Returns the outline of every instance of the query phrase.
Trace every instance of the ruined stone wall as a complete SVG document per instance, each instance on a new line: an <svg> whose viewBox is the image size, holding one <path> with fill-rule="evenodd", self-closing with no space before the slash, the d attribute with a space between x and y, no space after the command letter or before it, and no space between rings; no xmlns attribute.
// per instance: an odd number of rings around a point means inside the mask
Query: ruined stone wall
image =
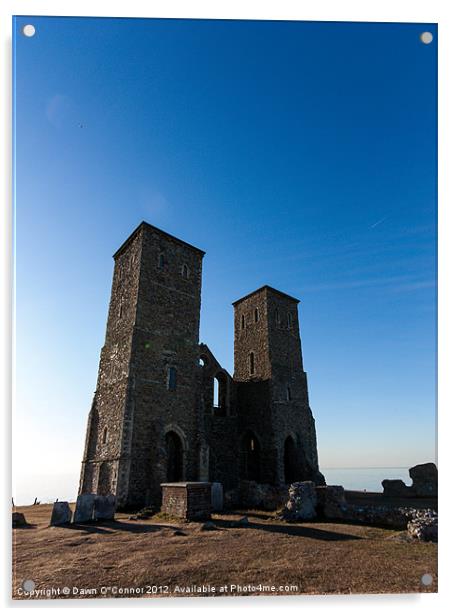
<svg viewBox="0 0 457 616"><path fill-rule="evenodd" d="M98 379L88 423L79 492L115 493L119 506L129 508L161 504L160 484L181 481L214 481L222 483L226 491L236 489L240 480L279 485L290 477L290 467L303 480L318 468L314 421L309 405L306 375L303 371L297 305L297 300L269 287L263 287L235 303L234 336L235 367L234 378L219 364L207 346L199 343L200 302L203 252L196 248L143 222L114 255L115 264L105 343L101 351ZM214 401L215 378L219 384L220 397Z"/></svg>
<svg viewBox="0 0 457 616"><path fill-rule="evenodd" d="M204 481L219 482L223 484L225 489L231 489L237 485L238 479L238 439L236 409L236 388L230 375L226 370L222 368L206 345L200 344L200 357L203 364L199 366L198 385L198 392L196 404L196 412L198 420L198 434L200 457L200 465L199 480ZM219 379L219 397L214 401L215 379Z"/></svg>

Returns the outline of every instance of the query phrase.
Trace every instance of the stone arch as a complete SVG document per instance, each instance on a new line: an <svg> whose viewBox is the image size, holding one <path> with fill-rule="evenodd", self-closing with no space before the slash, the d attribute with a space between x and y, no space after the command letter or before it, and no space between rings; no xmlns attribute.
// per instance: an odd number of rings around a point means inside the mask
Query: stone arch
<svg viewBox="0 0 457 616"><path fill-rule="evenodd" d="M164 431L165 440L166 462L165 469L167 482L176 482L185 480L186 456L188 447L185 435L181 428L175 424L169 424Z"/></svg>
<svg viewBox="0 0 457 616"><path fill-rule="evenodd" d="M298 445L296 436L293 434L288 434L284 441L283 453L284 473L284 480L286 484L293 483L302 479L301 474L301 467L299 459Z"/></svg>
<svg viewBox="0 0 457 616"><path fill-rule="evenodd" d="M242 479L260 482L261 478L261 448L260 441L255 433L251 430L247 430L242 436L240 442L240 464L241 462L240 474Z"/></svg>

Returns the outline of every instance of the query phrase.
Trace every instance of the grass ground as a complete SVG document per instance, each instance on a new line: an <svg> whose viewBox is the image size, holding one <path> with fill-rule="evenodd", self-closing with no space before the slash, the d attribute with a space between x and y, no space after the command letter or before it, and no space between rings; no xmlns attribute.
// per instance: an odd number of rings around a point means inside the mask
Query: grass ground
<svg viewBox="0 0 457 616"><path fill-rule="evenodd" d="M264 512L248 512L249 523L248 527L232 527L241 514L224 514L212 516L217 530L201 531L201 524L166 521L159 516L144 520L129 520L127 514L118 514L114 522L63 527L49 527L52 504L16 508L24 514L30 527L13 530L14 542L13 598L24 598L22 587L25 580L33 580L37 598L47 598L45 593L55 598L138 596L142 597L167 596L224 595L437 592L437 545L408 541L403 532L344 523L307 523L287 524ZM433 582L427 586L421 582L423 574L431 574Z"/></svg>

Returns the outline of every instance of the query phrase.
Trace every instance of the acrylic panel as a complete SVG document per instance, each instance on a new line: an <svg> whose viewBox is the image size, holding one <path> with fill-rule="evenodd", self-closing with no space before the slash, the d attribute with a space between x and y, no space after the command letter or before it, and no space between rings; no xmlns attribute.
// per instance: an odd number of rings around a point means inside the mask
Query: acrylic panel
<svg viewBox="0 0 457 616"><path fill-rule="evenodd" d="M56 17L22 16L13 18L13 54L16 372L13 448L13 599L147 598L205 596L407 593L437 592L436 309L437 185L437 24Z"/></svg>

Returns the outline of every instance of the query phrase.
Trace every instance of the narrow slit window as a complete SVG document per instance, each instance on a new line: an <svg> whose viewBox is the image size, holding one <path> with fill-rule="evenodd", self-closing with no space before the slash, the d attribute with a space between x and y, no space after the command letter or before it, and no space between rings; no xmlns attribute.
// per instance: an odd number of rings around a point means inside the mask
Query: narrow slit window
<svg viewBox="0 0 457 616"><path fill-rule="evenodd" d="M189 279L189 268L187 264L183 264L182 269L182 277L186 279Z"/></svg>
<svg viewBox="0 0 457 616"><path fill-rule="evenodd" d="M107 427L104 427L102 435L102 444L105 445L107 443L108 439L108 432Z"/></svg>
<svg viewBox="0 0 457 616"><path fill-rule="evenodd" d="M291 329L292 327L293 320L292 318L292 314L289 312L287 315L287 320L288 328Z"/></svg>
<svg viewBox="0 0 457 616"><path fill-rule="evenodd" d="M241 328L244 329L245 329L245 317L243 314L241 317Z"/></svg>
<svg viewBox="0 0 457 616"><path fill-rule="evenodd" d="M276 309L275 312L275 321L277 326L280 326L281 322L280 313L278 309Z"/></svg>
<svg viewBox="0 0 457 616"><path fill-rule="evenodd" d="M254 319L256 323L259 321L259 309L257 308L255 308L254 315Z"/></svg>
<svg viewBox="0 0 457 616"><path fill-rule="evenodd" d="M172 391L176 390L177 382L177 371L175 367L170 367L168 368L167 379L167 390Z"/></svg>
<svg viewBox="0 0 457 616"><path fill-rule="evenodd" d="M255 357L253 352L252 351L249 355L249 371L250 375L253 375L255 371Z"/></svg>
<svg viewBox="0 0 457 616"><path fill-rule="evenodd" d="M292 395L290 386L288 385L286 389L286 395L287 401L291 401L292 399Z"/></svg>
<svg viewBox="0 0 457 616"><path fill-rule="evenodd" d="M163 269L165 265L165 255L162 253L160 253L158 259L158 265L159 269Z"/></svg>

